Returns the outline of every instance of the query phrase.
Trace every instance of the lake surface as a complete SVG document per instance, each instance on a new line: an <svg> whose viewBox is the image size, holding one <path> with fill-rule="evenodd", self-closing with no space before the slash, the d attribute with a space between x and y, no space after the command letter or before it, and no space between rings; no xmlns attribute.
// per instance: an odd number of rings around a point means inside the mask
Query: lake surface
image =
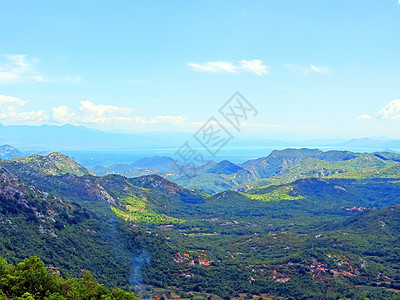
<svg viewBox="0 0 400 300"><path fill-rule="evenodd" d="M151 149L65 149L51 150L61 152L71 157L81 164L88 167L98 165L103 165L107 166L118 163L131 163L145 157L160 156L168 156L177 159L180 157L176 154L179 148L153 148ZM197 151L202 154L205 160L211 160L213 159L219 161L227 159L235 163L241 163L247 160L267 156L274 150L280 150L288 148L308 148L315 149L317 148L323 151L334 150L346 150L354 152L369 152L369 153L381 151L385 149L371 148L355 148L335 147L297 146L292 146L227 146L220 150L214 157L204 148L196 148ZM400 150L400 149L391 149L394 151Z"/></svg>

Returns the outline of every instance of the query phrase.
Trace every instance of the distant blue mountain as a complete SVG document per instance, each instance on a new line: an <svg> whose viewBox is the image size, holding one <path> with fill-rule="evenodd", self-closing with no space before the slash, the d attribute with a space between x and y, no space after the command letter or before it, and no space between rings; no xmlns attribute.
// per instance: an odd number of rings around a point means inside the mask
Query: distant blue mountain
<svg viewBox="0 0 400 300"><path fill-rule="evenodd" d="M0 146L0 158L2 159L21 158L28 156L25 153L10 145L6 145L8 144Z"/></svg>
<svg viewBox="0 0 400 300"><path fill-rule="evenodd" d="M163 156L154 156L152 157L146 157L139 160L135 162L130 165L131 168L156 168L160 170L164 170L170 168L171 166L174 162L172 158L171 157Z"/></svg>
<svg viewBox="0 0 400 300"><path fill-rule="evenodd" d="M189 135L178 133L165 133L125 134L107 132L82 126L75 126L68 124L62 126L52 125L33 126L21 125L15 125L5 126L0 123L0 144L10 144L18 147L35 148L45 148L49 149L60 148L134 148L141 149L151 147L177 147L185 141Z"/></svg>
<svg viewBox="0 0 400 300"><path fill-rule="evenodd" d="M23 125L13 125L5 126L0 123L0 144L7 144L22 148L46 149L65 148L75 149L82 148L122 148L137 149L179 147L185 142L191 138L193 134L180 132L159 132L133 133L125 132L121 133L104 131L83 126L76 126L68 124L62 126L52 125L33 126ZM300 142L292 141L284 141L266 138L262 135L239 135L229 142L229 146L257 146L280 147L311 147L309 146L321 147L376 148L377 150L390 149L400 149L400 140L392 140L388 138L364 138L348 140L342 139L317 139Z"/></svg>

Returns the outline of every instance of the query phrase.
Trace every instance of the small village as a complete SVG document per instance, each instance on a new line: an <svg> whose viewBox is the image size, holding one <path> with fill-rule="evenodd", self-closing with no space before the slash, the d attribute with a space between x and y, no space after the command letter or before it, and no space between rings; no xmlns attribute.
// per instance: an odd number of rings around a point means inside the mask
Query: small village
<svg viewBox="0 0 400 300"><path fill-rule="evenodd" d="M207 260L207 254L203 253L202 253L198 256L197 260L193 258L193 255L191 255L188 253L184 253L182 257L182 254L179 252L175 255L174 260L177 263L186 263L191 267L198 265L199 266L205 267L209 267L212 265L212 261ZM194 251L189 251L192 252Z"/></svg>
<svg viewBox="0 0 400 300"><path fill-rule="evenodd" d="M353 206L355 207L348 207L350 208L342 207L341 208L342 210L349 211L358 211L360 212L368 210L376 210L376 207L359 207Z"/></svg>
<svg viewBox="0 0 400 300"><path fill-rule="evenodd" d="M60 272L54 265L50 264L49 266L48 264L48 267L52 272L53 275L60 274Z"/></svg>

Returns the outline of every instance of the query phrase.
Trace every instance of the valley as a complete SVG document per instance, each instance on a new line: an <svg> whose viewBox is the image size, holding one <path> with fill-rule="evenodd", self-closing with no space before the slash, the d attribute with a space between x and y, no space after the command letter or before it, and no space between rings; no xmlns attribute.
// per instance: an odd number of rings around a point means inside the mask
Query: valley
<svg viewBox="0 0 400 300"><path fill-rule="evenodd" d="M376 153L357 153L342 151L324 151L308 149L288 149L273 152L268 156L238 165L227 161L207 163L194 178L183 178L175 174L164 179L162 169L170 166L167 158L148 158L137 164L139 168L155 168L160 173L129 178L116 173L103 176L97 176L64 154L56 153L0 160L1 240L0 255L10 263L16 263L30 256L37 256L48 266L55 266L63 276L79 276L80 270L87 269L104 285L111 288L118 287L138 293L143 298L169 297L226 299L230 298L335 299L342 297L357 299L364 297L395 300L400 287L400 265L397 259L400 249L397 245L400 238L400 188L399 173L400 155L388 152Z"/></svg>

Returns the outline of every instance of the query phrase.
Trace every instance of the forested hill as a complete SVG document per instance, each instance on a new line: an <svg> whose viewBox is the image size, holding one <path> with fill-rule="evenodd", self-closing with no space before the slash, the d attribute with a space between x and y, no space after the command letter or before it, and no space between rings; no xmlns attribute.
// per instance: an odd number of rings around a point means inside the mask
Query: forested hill
<svg viewBox="0 0 400 300"><path fill-rule="evenodd" d="M93 277L89 271L83 271L80 278L70 278L66 279L59 275L59 271L54 266L48 267L37 257L30 257L21 262L16 265L8 264L6 260L0 257L0 299L20 300L21 299L32 300L39 299L56 300L79 299L98 299L121 300L138 300L139 298L133 293L129 293L119 289L109 289L103 286Z"/></svg>
<svg viewBox="0 0 400 300"><path fill-rule="evenodd" d="M233 189L243 191L254 187L280 183L287 183L300 178L334 176L360 176L369 172L375 172L379 169L398 165L400 161L400 155L392 152L362 153L332 150L324 152L318 149L294 149L274 150L268 156L250 160L240 164L225 160L219 162L210 161L197 168L193 175L189 177L183 174L181 170L172 164L173 158L153 156L141 159L137 162L104 166L97 166L90 169L99 176L110 174L119 174L130 178L153 174L158 174L180 185L190 189L199 189L211 194Z"/></svg>
<svg viewBox="0 0 400 300"><path fill-rule="evenodd" d="M230 189L245 191L251 188L272 184L287 183L301 178L333 176L341 176L345 179L347 175L352 177L360 176L364 173L371 172L376 172L383 168L400 165L400 154L388 152L366 153L358 153L346 151L337 151L333 150L324 152L318 149L286 149L284 150L276 150L266 157L250 160L238 165L225 161L219 163L211 168L205 167L198 169L194 177L188 178L184 176L173 177L170 179L188 188L198 188L210 193L220 192Z"/></svg>

